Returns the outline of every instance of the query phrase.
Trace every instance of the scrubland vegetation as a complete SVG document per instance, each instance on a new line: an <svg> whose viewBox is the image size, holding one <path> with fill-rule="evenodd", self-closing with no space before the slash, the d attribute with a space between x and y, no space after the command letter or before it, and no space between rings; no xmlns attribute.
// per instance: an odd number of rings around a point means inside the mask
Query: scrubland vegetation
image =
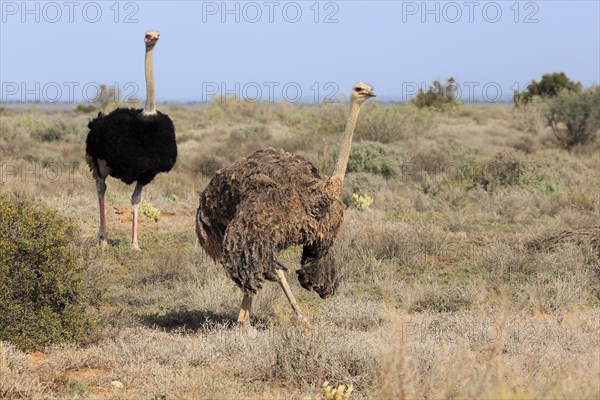
<svg viewBox="0 0 600 400"><path fill-rule="evenodd" d="M600 398L600 181L598 127L597 87L587 100L573 93L555 103L534 102L518 105L455 105L442 109L414 104L365 105L360 115L343 194L347 215L335 248L342 279L337 295L325 301L300 288L292 275L289 283L310 320L310 326L299 327L279 286L270 283L257 297L251 328L234 326L242 293L195 243L194 218L199 193L216 170L267 145L300 154L315 164L323 176L331 173L346 112L345 104L306 106L219 102L194 108L163 106L176 125L180 157L173 171L159 176L145 191L139 253L129 249L131 188L109 179L107 201L110 248L97 248L98 211L95 188L83 159L87 121L95 116L84 107L67 113L5 109L1 111L2 245L12 249L16 241L33 250L47 249L44 264L30 258L31 252L0 252L0 308L13 322L0 327L0 399L146 399L225 398L230 399L335 398L334 390L351 399L442 398L532 399L537 398ZM30 309L21 312L9 304L10 296L19 297L20 277L15 275L15 260L24 268L47 264L36 276L79 289L62 298L45 298L47 311L33 298ZM301 249L293 248L281 254L281 261L292 270L298 265ZM15 330L16 312L28 318L24 330ZM584 132L585 140L564 141L577 132ZM568 111L563 105L584 102Z"/></svg>

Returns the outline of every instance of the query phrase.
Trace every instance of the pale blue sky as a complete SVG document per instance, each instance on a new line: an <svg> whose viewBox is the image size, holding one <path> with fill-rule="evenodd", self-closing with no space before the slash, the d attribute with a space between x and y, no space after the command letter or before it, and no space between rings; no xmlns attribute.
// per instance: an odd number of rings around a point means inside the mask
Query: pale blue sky
<svg viewBox="0 0 600 400"><path fill-rule="evenodd" d="M118 2L119 15L115 15L115 1L75 1L72 6L62 2L27 2L28 13L22 8L22 1L1 1L0 64L1 100L56 99L55 87L61 87L60 101L70 101L69 85L77 100L82 100L83 86L96 83L118 83L127 94L132 91L124 85L132 81L139 86L139 98L145 98L143 62L143 32L149 29L158 29L162 34L155 52L155 76L158 101L202 101L221 84L243 96L257 97L256 87L262 91L259 99L268 100L270 88L276 98L282 98L284 85L288 85L288 98L293 99L298 88L302 91L302 101L314 101L316 85L320 88L318 100L328 93L347 93L354 82L360 80L373 84L381 99L401 100L415 85L453 76L461 83L471 82L473 96L481 99L484 85L488 88L488 98L494 98L499 87L504 98L510 98L515 81L522 86L548 72L564 71L571 78L587 85L600 81L600 7L598 1L522 1L426 2L428 13L423 13L423 1L321 1L316 8L315 1L227 2L227 7L238 12L222 15L222 2L168 1ZM138 22L124 23L128 14ZM335 23L323 23L329 14ZM303 14L293 23L298 8ZM263 16L254 23L258 9ZM469 93L465 88L462 95L466 101ZM103 15L95 16L98 8Z"/></svg>

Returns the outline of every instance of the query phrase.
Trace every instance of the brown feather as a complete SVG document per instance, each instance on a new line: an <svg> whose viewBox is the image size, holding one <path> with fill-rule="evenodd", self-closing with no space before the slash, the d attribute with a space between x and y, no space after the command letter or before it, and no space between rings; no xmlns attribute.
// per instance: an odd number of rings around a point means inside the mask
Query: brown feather
<svg viewBox="0 0 600 400"><path fill-rule="evenodd" d="M286 269L276 258L279 252L293 245L303 245L302 268L297 271L300 283L307 290L313 289L323 298L334 294L338 284L338 278L332 246L343 219L343 205L330 185L320 177L315 167L303 158L283 151L269 148L257 152L217 172L201 195L196 220L196 230L200 244L213 259L222 263L228 274L245 293L254 294L261 288L264 280L276 280L275 269Z"/></svg>

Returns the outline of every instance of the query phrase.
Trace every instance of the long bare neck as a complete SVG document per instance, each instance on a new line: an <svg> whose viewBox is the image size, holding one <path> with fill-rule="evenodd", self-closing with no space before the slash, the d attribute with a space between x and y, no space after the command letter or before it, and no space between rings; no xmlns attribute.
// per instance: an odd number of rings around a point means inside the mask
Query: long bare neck
<svg viewBox="0 0 600 400"><path fill-rule="evenodd" d="M335 187L338 194L343 183L349 158L350 154L353 134L360 109L360 104L355 101L351 101L349 114L346 123L346 125L339 151L335 168L333 173L329 180Z"/></svg>
<svg viewBox="0 0 600 400"><path fill-rule="evenodd" d="M154 47L146 49L145 57L145 67L146 89L146 105L143 114L156 114L155 91L154 84L153 61L153 53Z"/></svg>

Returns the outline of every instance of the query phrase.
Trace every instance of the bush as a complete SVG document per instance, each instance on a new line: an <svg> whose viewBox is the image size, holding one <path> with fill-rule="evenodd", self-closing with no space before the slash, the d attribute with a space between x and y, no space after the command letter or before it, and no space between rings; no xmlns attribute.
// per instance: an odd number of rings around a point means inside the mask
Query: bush
<svg viewBox="0 0 600 400"><path fill-rule="evenodd" d="M357 140L365 140L374 141L382 143L392 143L412 137L421 135L434 127L435 122L433 113L426 109L420 109L410 102L399 105L397 104L382 106L378 103L375 103L364 106L356 128L355 136Z"/></svg>
<svg viewBox="0 0 600 400"><path fill-rule="evenodd" d="M421 88L413 101L419 108L430 107L439 110L444 110L455 106L459 104L459 102L456 98L457 85L455 79L450 77L444 85L437 80L434 81L432 86L430 86L426 92Z"/></svg>
<svg viewBox="0 0 600 400"><path fill-rule="evenodd" d="M425 311L442 312L456 312L465 309L469 309L472 305L472 301L469 299L457 289L451 289L441 292L430 291L426 293L412 304L409 309L410 312L421 312Z"/></svg>
<svg viewBox="0 0 600 400"><path fill-rule="evenodd" d="M336 388L332 387L326 380L323 384L322 393L319 393L315 398L315 400L349 400L350 396L353 391L353 386L349 385L347 389L345 385L340 385Z"/></svg>
<svg viewBox="0 0 600 400"><path fill-rule="evenodd" d="M533 191L540 191L546 193L550 193L556 191L548 176L540 171L540 166L528 160L525 155L516 151L508 151L496 154L493 159L483 163L477 162L467 162L460 165L454 170L453 174L442 182L442 184L427 190L433 193L437 193L443 186L457 186L466 190L470 190L476 188L481 188L488 192L492 192L500 187L516 186Z"/></svg>
<svg viewBox="0 0 600 400"><path fill-rule="evenodd" d="M78 104L74 111L77 113L92 113L97 111L96 107L92 105L84 105L80 104L79 106Z"/></svg>
<svg viewBox="0 0 600 400"><path fill-rule="evenodd" d="M396 176L398 172L397 167L392 158L388 150L382 145L375 143L356 143L352 146L347 168L347 173L360 172L367 172L389 178Z"/></svg>
<svg viewBox="0 0 600 400"><path fill-rule="evenodd" d="M231 131L230 139L234 142L252 142L264 140L268 140L272 137L266 125L245 125L247 126L242 126L235 129Z"/></svg>
<svg viewBox="0 0 600 400"><path fill-rule="evenodd" d="M33 133L34 138L40 141L45 142L51 142L63 140L67 127L65 123L61 121L62 122L55 123L51 125L44 129L39 130Z"/></svg>
<svg viewBox="0 0 600 400"><path fill-rule="evenodd" d="M295 325L286 324L273 330L269 342L269 362L263 363L266 367L261 378L265 379L283 381L289 380L295 384L300 383L315 386L324 381L345 382L354 387L359 392L371 386L377 380L379 353L378 348L371 343L361 340L361 336L351 335L340 335L340 330L331 324L322 323L317 327L301 330Z"/></svg>
<svg viewBox="0 0 600 400"><path fill-rule="evenodd" d="M513 99L515 105L526 104L532 102L537 98L551 98L556 96L563 91L570 91L577 92L581 90L581 83L571 81L563 71L559 73L544 74L540 82L533 81L528 85L526 90L522 93L515 92Z"/></svg>
<svg viewBox="0 0 600 400"><path fill-rule="evenodd" d="M86 290L82 283L83 265L79 260L73 242L77 234L77 230L74 224L49 208L29 201L11 200L0 192L0 341L9 341L24 349L33 349L54 343L81 339L91 326L91 319L86 314L83 300L86 296Z"/></svg>
<svg viewBox="0 0 600 400"><path fill-rule="evenodd" d="M352 205L353 204L359 211L364 211L368 210L370 206L373 202L373 198L368 195L362 195L355 193L351 196Z"/></svg>
<svg viewBox="0 0 600 400"><path fill-rule="evenodd" d="M139 207L139 213L147 218L156 222L157 222L159 217L160 217L160 211L151 203L149 201L143 200L140 206Z"/></svg>
<svg viewBox="0 0 600 400"><path fill-rule="evenodd" d="M584 145L595 141L598 137L598 133L600 129L600 86L595 86L580 92L570 91L565 90L560 93L554 98L548 101L546 115L547 120L554 134L561 144L567 148L571 148L578 145Z"/></svg>
<svg viewBox="0 0 600 400"><path fill-rule="evenodd" d="M81 127L75 124L58 120L51 120L46 123L41 124L38 126L34 126L30 131L33 138L42 142L52 142L65 141L70 136L81 137L83 132Z"/></svg>
<svg viewBox="0 0 600 400"><path fill-rule="evenodd" d="M221 119L226 118L233 121L245 121L250 120L265 123L269 122L273 119L274 109L275 107L272 103L264 101L257 101L257 102L239 98L235 95L231 96L227 95L225 96L217 96L213 98L213 102L204 107L204 115L209 114L209 119Z"/></svg>
<svg viewBox="0 0 600 400"><path fill-rule="evenodd" d="M368 196L369 193L374 194L378 193L380 189L386 185L386 179L380 176L378 176L365 172L363 173L357 173L347 174L341 194L341 198L343 202L347 207L351 207L355 205L355 201L351 198L355 194L362 196Z"/></svg>
<svg viewBox="0 0 600 400"><path fill-rule="evenodd" d="M511 113L512 115L511 124L518 130L536 135L544 131L547 126L547 122L545 117L546 105L545 103L530 103L518 107L514 107Z"/></svg>
<svg viewBox="0 0 600 400"><path fill-rule="evenodd" d="M227 164L225 160L219 157L210 154L206 155L202 154L192 163L192 172L199 173L206 177L211 177L220 169L226 166Z"/></svg>

